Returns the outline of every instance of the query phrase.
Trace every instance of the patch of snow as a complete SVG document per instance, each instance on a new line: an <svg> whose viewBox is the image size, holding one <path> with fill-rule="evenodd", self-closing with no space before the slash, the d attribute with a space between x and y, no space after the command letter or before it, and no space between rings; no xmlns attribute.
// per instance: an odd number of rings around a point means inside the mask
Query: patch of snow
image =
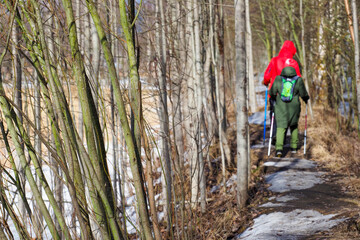
<svg viewBox="0 0 360 240"><path fill-rule="evenodd" d="M136 231L137 223L137 219L135 206L125 207L126 217L126 229L128 234L134 234L138 231Z"/></svg>
<svg viewBox="0 0 360 240"><path fill-rule="evenodd" d="M278 207L286 205L282 203L275 203L269 202L261 205L259 206L261 207L269 208L274 207Z"/></svg>
<svg viewBox="0 0 360 240"><path fill-rule="evenodd" d="M264 163L264 166L281 168L285 167L290 168L304 168L308 169L313 168L317 165L312 161L304 159L290 159L293 161L286 161L288 160L276 162L268 162Z"/></svg>
<svg viewBox="0 0 360 240"><path fill-rule="evenodd" d="M159 212L158 215L158 221L162 221L164 218L164 212Z"/></svg>
<svg viewBox="0 0 360 240"><path fill-rule="evenodd" d="M158 201L160 199L161 195L162 194L159 194L155 195L154 199L155 197L155 201Z"/></svg>
<svg viewBox="0 0 360 240"><path fill-rule="evenodd" d="M210 193L212 193L216 192L220 190L220 186L213 186L210 191Z"/></svg>
<svg viewBox="0 0 360 240"><path fill-rule="evenodd" d="M244 239L251 240L249 239L260 240L295 239L304 238L305 236L309 236L319 231L326 231L337 225L339 223L346 219L332 219L336 215L325 215L313 210L304 210L298 209L288 213L276 212L262 215L254 220L254 225L233 239Z"/></svg>
<svg viewBox="0 0 360 240"><path fill-rule="evenodd" d="M127 205L131 205L135 203L136 201L136 197L134 194L133 196L127 197L126 200Z"/></svg>
<svg viewBox="0 0 360 240"><path fill-rule="evenodd" d="M154 186L157 185L161 183L161 178L158 178L153 182Z"/></svg>
<svg viewBox="0 0 360 240"><path fill-rule="evenodd" d="M266 90L266 86L265 86L261 84L259 86L258 84L255 88L255 91L258 93L267 91Z"/></svg>
<svg viewBox="0 0 360 240"><path fill-rule="evenodd" d="M235 174L233 175L228 179L226 183L226 187L230 187L231 186L235 183L236 183L237 177L237 175Z"/></svg>
<svg viewBox="0 0 360 240"><path fill-rule="evenodd" d="M277 196L276 201L281 202L286 202L298 199L297 197L289 195L285 195L283 196L278 197Z"/></svg>
<svg viewBox="0 0 360 240"><path fill-rule="evenodd" d="M213 163L215 163L220 161L221 157L217 157L219 158L215 158L210 161Z"/></svg>
<svg viewBox="0 0 360 240"><path fill-rule="evenodd" d="M268 202L264 204L260 205L260 207L267 207L269 208L274 207L278 207L285 206L284 202L285 203L292 200L296 200L298 198L290 195L284 195L286 196L276 197L278 198L272 197L268 199L270 200L274 200L278 203Z"/></svg>
<svg viewBox="0 0 360 240"><path fill-rule="evenodd" d="M268 148L268 143L269 145L268 141L265 141L265 144L259 144L251 145L251 149L257 149Z"/></svg>
<svg viewBox="0 0 360 240"><path fill-rule="evenodd" d="M254 124L263 125L264 123L264 112L256 112L250 116L249 115L249 119L248 117L249 124ZM267 113L266 118L267 116L266 123L268 125L270 125L270 111L267 111Z"/></svg>
<svg viewBox="0 0 360 240"><path fill-rule="evenodd" d="M347 92L346 91L343 95L344 98L347 99L351 99L352 97L352 92L350 92L350 94Z"/></svg>
<svg viewBox="0 0 360 240"><path fill-rule="evenodd" d="M320 172L302 172L291 170L286 170L288 171L283 171L271 174L265 177L267 183L269 183L272 185L267 189L274 192L281 192L279 193L286 192L292 190L298 190L307 189L312 187L317 184L325 182L319 177L324 174Z"/></svg>

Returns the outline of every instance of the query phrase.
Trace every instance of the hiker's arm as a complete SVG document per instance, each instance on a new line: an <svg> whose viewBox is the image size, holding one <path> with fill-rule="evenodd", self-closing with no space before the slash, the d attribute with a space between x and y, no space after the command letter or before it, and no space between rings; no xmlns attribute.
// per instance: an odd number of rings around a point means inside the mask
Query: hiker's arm
<svg viewBox="0 0 360 240"><path fill-rule="evenodd" d="M302 99L306 104L309 98L309 95L306 89L302 78L299 78L300 82L299 80L299 94Z"/></svg>
<svg viewBox="0 0 360 240"><path fill-rule="evenodd" d="M279 78L281 80L280 76L277 76L275 79L273 84L269 91L269 96L270 94L271 99L275 100L276 99L277 91L277 81L279 81Z"/></svg>
<svg viewBox="0 0 360 240"><path fill-rule="evenodd" d="M274 71L275 71L274 67L273 60L271 60L267 68L264 73L264 77L263 84L267 86L268 86L268 85L270 82L273 70Z"/></svg>

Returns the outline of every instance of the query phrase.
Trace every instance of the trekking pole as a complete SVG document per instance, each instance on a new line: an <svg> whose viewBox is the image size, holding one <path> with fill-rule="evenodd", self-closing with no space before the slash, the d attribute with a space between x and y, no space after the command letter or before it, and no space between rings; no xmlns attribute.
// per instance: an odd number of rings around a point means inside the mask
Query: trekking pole
<svg viewBox="0 0 360 240"><path fill-rule="evenodd" d="M307 131L307 113L308 107L306 103L305 121L305 125L304 138L304 156L306 153L306 145Z"/></svg>
<svg viewBox="0 0 360 240"><path fill-rule="evenodd" d="M274 115L274 112L270 113L271 116L272 114L271 120L270 135L269 145L268 150L268 156L270 156L271 145L273 132Z"/></svg>
<svg viewBox="0 0 360 240"><path fill-rule="evenodd" d="M265 145L266 135L266 120L267 106L267 102L268 88L266 88L265 97L265 103L264 118L264 122L263 137L263 145Z"/></svg>

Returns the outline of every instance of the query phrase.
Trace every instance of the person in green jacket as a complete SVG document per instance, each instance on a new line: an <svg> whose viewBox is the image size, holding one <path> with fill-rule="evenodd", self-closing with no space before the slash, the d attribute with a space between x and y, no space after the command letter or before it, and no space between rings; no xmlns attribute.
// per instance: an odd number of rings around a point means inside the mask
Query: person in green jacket
<svg viewBox="0 0 360 240"><path fill-rule="evenodd" d="M283 148L285 137L286 132L289 127L291 131L291 138L290 147L292 153L296 153L298 146L298 123L300 115L301 110L301 106L299 98L300 96L306 104L309 98L308 92L307 92L303 81L301 77L297 76L295 68L291 67L284 67L280 75L275 78L274 82L269 94L272 99L275 99L276 102L275 107L275 117L277 125L276 140L275 148L276 148L276 157L282 157L283 152Z"/></svg>

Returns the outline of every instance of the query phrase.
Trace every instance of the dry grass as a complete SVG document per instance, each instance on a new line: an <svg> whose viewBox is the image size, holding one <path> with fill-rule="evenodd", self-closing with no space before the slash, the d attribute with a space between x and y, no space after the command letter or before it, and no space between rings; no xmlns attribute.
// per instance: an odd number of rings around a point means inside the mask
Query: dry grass
<svg viewBox="0 0 360 240"><path fill-rule="evenodd" d="M337 126L336 115L331 111L321 108L314 108L314 119L310 121L308 130L309 148L309 157L321 163L326 167L333 171L342 173L347 172L353 177L360 177L360 140L355 129L351 130L341 126Z"/></svg>

